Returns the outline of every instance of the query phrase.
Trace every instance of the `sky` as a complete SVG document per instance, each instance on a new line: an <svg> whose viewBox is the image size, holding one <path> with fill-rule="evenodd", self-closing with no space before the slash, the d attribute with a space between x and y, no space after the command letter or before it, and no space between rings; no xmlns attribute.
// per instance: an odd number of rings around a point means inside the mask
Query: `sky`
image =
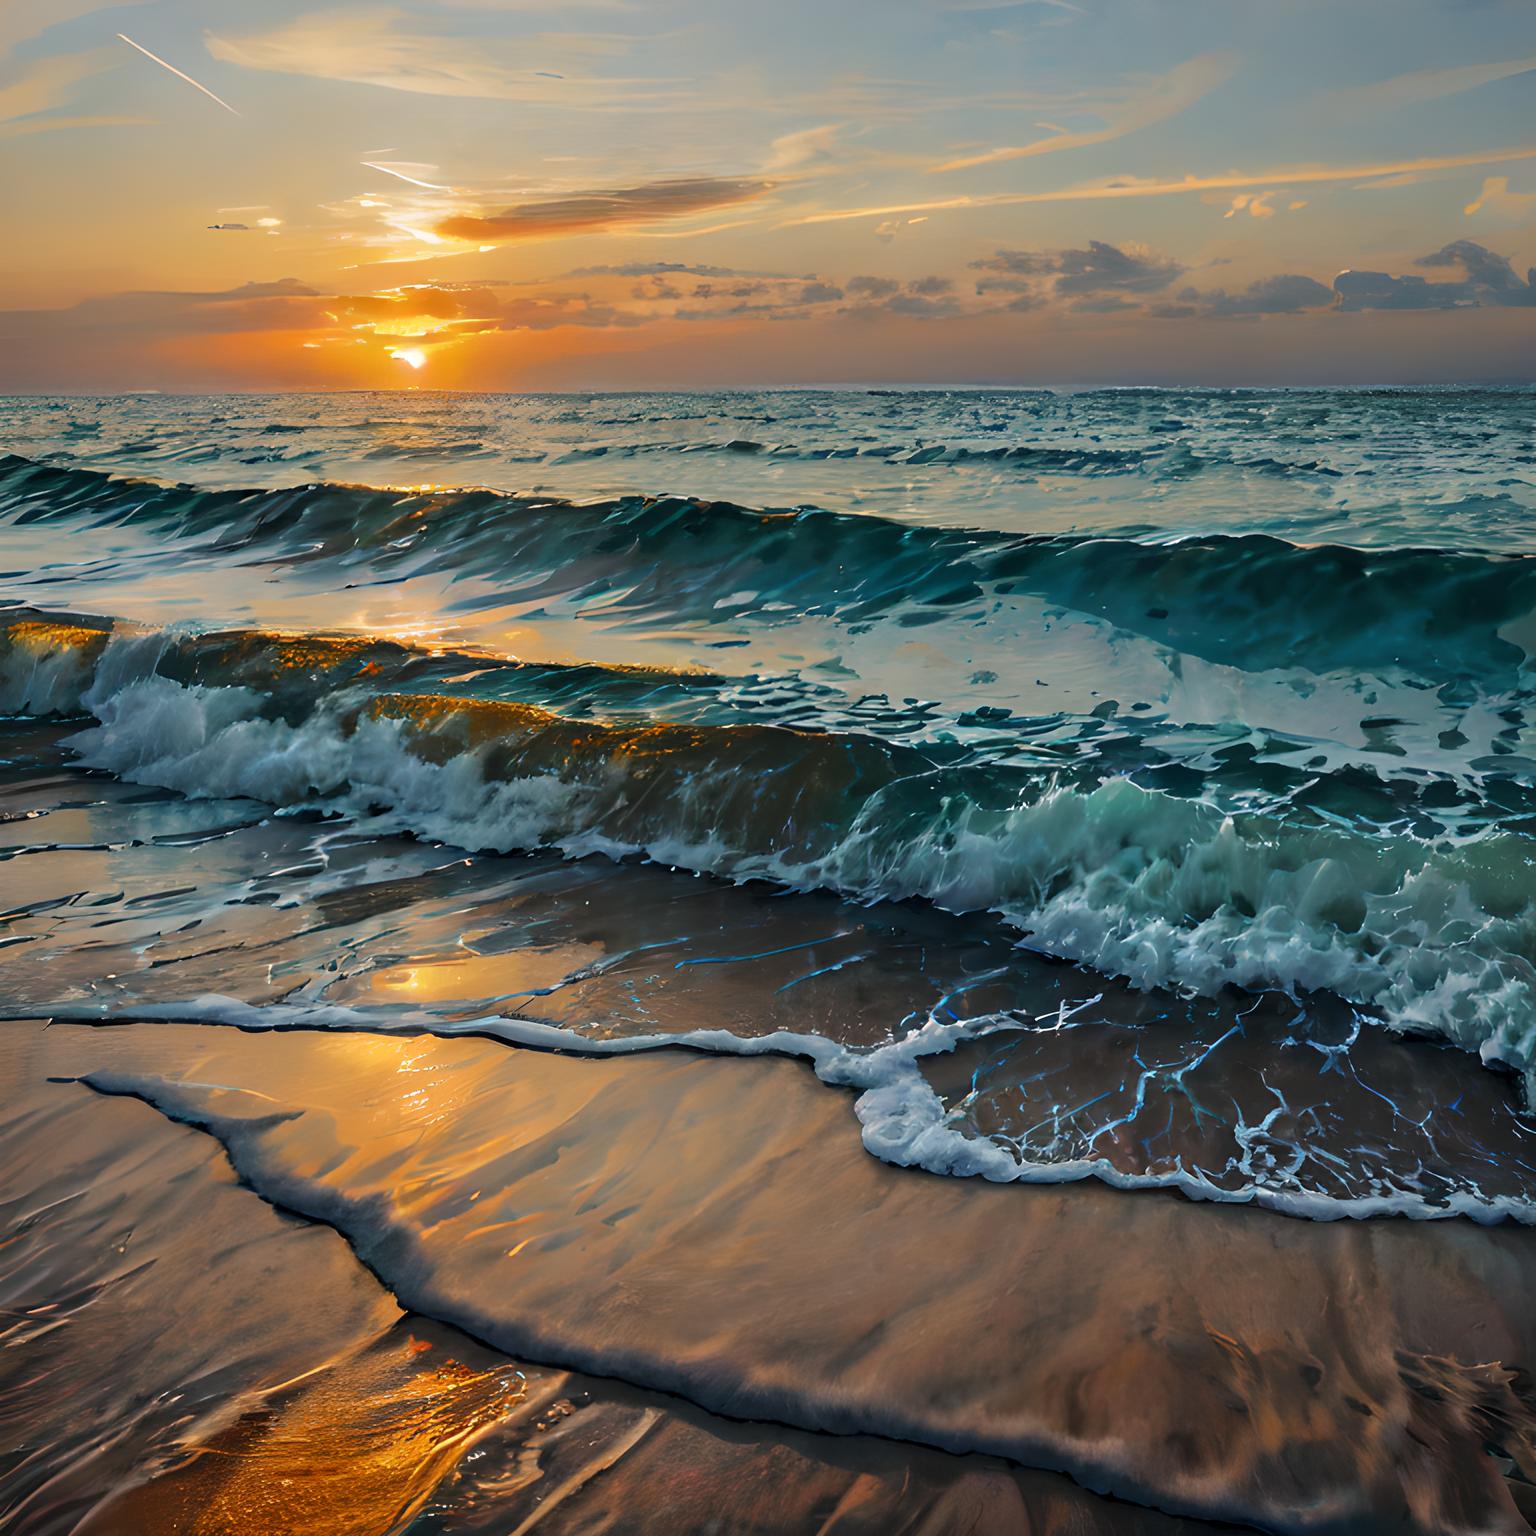
<svg viewBox="0 0 1536 1536"><path fill-rule="evenodd" d="M1536 379L1536 8L1531 0L369 0L314 5L285 0L0 0L0 391L661 388L853 383L1204 384L1515 382Z"/></svg>

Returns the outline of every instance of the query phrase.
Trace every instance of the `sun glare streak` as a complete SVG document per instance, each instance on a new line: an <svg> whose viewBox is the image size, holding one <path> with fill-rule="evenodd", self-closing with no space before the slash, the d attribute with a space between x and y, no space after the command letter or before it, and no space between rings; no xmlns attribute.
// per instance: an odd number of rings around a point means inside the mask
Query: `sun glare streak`
<svg viewBox="0 0 1536 1536"><path fill-rule="evenodd" d="M117 37L142 54L193 87L232 114L238 116L243 115L227 102L187 74L124 34L118 33Z"/></svg>

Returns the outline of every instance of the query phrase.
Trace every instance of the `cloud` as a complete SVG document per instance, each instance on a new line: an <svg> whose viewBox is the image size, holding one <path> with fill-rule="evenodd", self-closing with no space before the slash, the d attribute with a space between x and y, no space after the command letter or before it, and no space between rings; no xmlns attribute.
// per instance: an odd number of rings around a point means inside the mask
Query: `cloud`
<svg viewBox="0 0 1536 1536"><path fill-rule="evenodd" d="M434 227L438 235L472 242L501 243L588 233L674 219L761 198L773 189L772 182L698 177L654 182L628 188L581 192L550 200L508 208L493 214L459 214L440 220Z"/></svg>
<svg viewBox="0 0 1536 1536"><path fill-rule="evenodd" d="M585 280L579 289L542 288L536 293L514 295L495 308L479 303L479 313L497 313L501 329L546 329L561 325L633 327L667 321L799 321L840 316L864 320L882 317L929 320L978 311L955 294L953 280L937 273L901 280L861 273L842 281L812 274L799 276L726 272L723 276L699 277L697 269L674 263L675 270L645 274L650 282L634 282L625 267L579 269L568 276Z"/></svg>
<svg viewBox="0 0 1536 1536"><path fill-rule="evenodd" d="M1471 284L1497 291L1513 291L1526 286L1515 273L1509 260L1468 239L1459 239L1448 244L1432 254L1416 259L1413 265L1426 268L1459 268Z"/></svg>
<svg viewBox="0 0 1536 1536"><path fill-rule="evenodd" d="M1050 135L1023 146L1006 146L949 160L933 168L940 173L1107 143L1179 115L1229 78L1239 62L1233 54L1207 53L1188 60L1164 76L1151 80L1140 96L1104 110L1100 128L1071 131L1046 123Z"/></svg>
<svg viewBox="0 0 1536 1536"><path fill-rule="evenodd" d="M304 329L327 324L323 298L316 290L292 277L273 282L247 283L231 289L206 292L162 290L130 291L88 299L64 309L0 311L0 346L33 346L44 349L73 336L105 345L111 337L155 340L183 335L211 335L279 329Z"/></svg>
<svg viewBox="0 0 1536 1536"><path fill-rule="evenodd" d="M849 293L865 298L880 299L893 295L900 291L901 284L894 280L875 276L863 275L856 275L848 279L846 286Z"/></svg>
<svg viewBox="0 0 1536 1536"><path fill-rule="evenodd" d="M1494 214L1519 220L1529 217L1536 209L1536 193L1510 192L1510 177L1485 177L1478 196L1464 208L1465 215L1470 217L1485 209Z"/></svg>
<svg viewBox="0 0 1536 1536"><path fill-rule="evenodd" d="M887 278L863 275L851 277L844 286L853 301L839 312L843 315L862 320L884 317L899 317L911 319L940 319L967 312L968 306L955 294L953 280L933 273L903 282Z"/></svg>
<svg viewBox="0 0 1536 1536"><path fill-rule="evenodd" d="M1343 310L1475 307L1524 307L1536 305L1536 271L1522 280L1508 259L1470 240L1457 240L1414 262L1417 267L1458 271L1457 281L1433 281L1416 275L1398 276L1373 271L1345 271L1329 286L1307 274L1283 273L1259 278L1240 290L1183 288L1172 300L1147 305L1143 312L1156 319L1222 318L1296 314L1331 307ZM1103 314L1130 311L1149 296L1159 294L1186 270L1181 263L1135 246L1123 248L1092 240L1085 248L1060 251L1001 250L971 263L977 295L1012 295L1015 308L1037 307L1051 301L1074 312Z"/></svg>
<svg viewBox="0 0 1536 1536"><path fill-rule="evenodd" d="M1196 322L1334 311L1536 306L1536 289L1506 258L1474 242L1459 239L1418 259L1417 265L1449 277L1362 272L1341 273L1332 288L1302 273L1268 275L1235 290L1186 288L1164 298L1183 265L1137 246L1118 247L1099 240L1061 251L1002 250L971 264L977 280L963 291L943 272L911 276L754 273L690 262L633 262L583 268L557 279L422 282L367 292L328 292L292 277L206 292L149 290L108 295L62 309L0 313L0 357L10 357L34 381L99 376L105 362L129 383L195 355L210 369L239 368L239 358L323 354L347 376L369 377L403 348L433 355L515 333L578 329L618 332L651 326L704 323L725 327L788 323L908 326L1043 311L1086 322L1093 316L1123 317L1116 329L1128 335L1137 318Z"/></svg>
<svg viewBox="0 0 1536 1536"><path fill-rule="evenodd" d="M126 9L130 6L144 4L149 0L4 0L0 5L0 59L4 58L21 43L65 23L99 11Z"/></svg>
<svg viewBox="0 0 1536 1536"><path fill-rule="evenodd" d="M1536 159L1536 146L1521 146L1368 165L1339 166L1311 165L1256 172L1232 171L1173 180L1117 176L1050 190L964 195L905 203L818 210L785 222L794 225L810 225L866 218L891 219L898 215L1089 201L1115 201L1190 195L1218 191L1351 182Z"/></svg>
<svg viewBox="0 0 1536 1536"><path fill-rule="evenodd" d="M1308 274L1284 273L1259 278L1241 290L1183 288L1172 300L1148 305L1144 311L1150 318L1179 319L1289 315L1331 307L1346 311L1369 309L1396 310L1536 306L1536 269L1523 280L1507 258L1464 238L1416 260L1415 266L1459 272L1456 281L1434 281L1417 275L1395 276L1383 272L1351 270L1338 274L1331 288ZM1003 249L969 264L978 273L977 295L1012 294L1018 307L1034 307L1050 301L1080 313L1115 313L1137 308L1136 301L1161 292L1186 270L1180 263L1136 247L1122 248L1091 240L1086 248L1054 252Z"/></svg>
<svg viewBox="0 0 1536 1536"><path fill-rule="evenodd" d="M746 273L733 269L705 264L663 261L590 265L574 269L569 275L573 277L602 276L636 277L657 275L684 274L714 278L727 278L762 275Z"/></svg>
<svg viewBox="0 0 1536 1536"><path fill-rule="evenodd" d="M1464 275L1460 280L1432 281L1414 274L1394 276L1384 272L1351 269L1340 273L1333 282L1339 308L1346 311L1375 310L1417 310L1486 307L1536 307L1536 268L1521 280L1507 259L1470 240L1457 240L1433 253L1417 259L1414 265L1431 269L1457 269Z"/></svg>
<svg viewBox="0 0 1536 1536"><path fill-rule="evenodd" d="M954 294L952 282L938 273L901 281L867 276L844 283L821 277L738 274L705 277L680 262L670 270L630 276L624 267L587 270L578 282L504 283L481 281L410 284L369 293L327 293L293 278L208 292L135 291L101 297L65 309L0 312L0 349L51 360L86 358L93 348L120 360L197 338L264 335L280 348L335 354L340 350L381 361L405 347L431 354L501 334L574 328L617 331L667 322L784 322L835 318L928 320L977 311Z"/></svg>
<svg viewBox="0 0 1536 1536"><path fill-rule="evenodd" d="M157 120L134 114L45 114L0 124L0 137L17 137L61 130L155 126Z"/></svg>
<svg viewBox="0 0 1536 1536"><path fill-rule="evenodd" d="M835 141L843 125L834 123L788 133L773 140L764 169L766 174L785 175L793 173L802 175L831 168L835 163Z"/></svg>
<svg viewBox="0 0 1536 1536"><path fill-rule="evenodd" d="M1120 292L1153 292L1164 288L1186 269L1173 259L1157 257L1146 251L1124 250L1100 241L1091 241L1086 249L1060 252L1055 292L1062 296L1099 293L1108 290Z"/></svg>
<svg viewBox="0 0 1536 1536"><path fill-rule="evenodd" d="M114 50L100 48L39 59L24 66L6 70L0 78L0 124L12 124L35 118L45 126L56 126L42 120L42 115L51 112L72 100L77 86L85 80L111 69L121 62ZM72 120L75 126L90 120L76 117Z"/></svg>
<svg viewBox="0 0 1536 1536"><path fill-rule="evenodd" d="M1273 199L1283 195L1281 189L1271 189L1261 193L1240 193L1231 198L1222 218L1229 220L1243 213L1258 219L1274 218L1280 210L1274 204ZM1305 201L1291 200L1287 205L1287 211L1295 212L1306 206Z"/></svg>
<svg viewBox="0 0 1536 1536"><path fill-rule="evenodd" d="M1026 251L1003 248L997 251L992 257L979 259L970 263L971 268L1001 274L1009 277L1046 275L1058 271L1058 255L1054 253Z"/></svg>
<svg viewBox="0 0 1536 1536"><path fill-rule="evenodd" d="M1112 314L1138 308L1132 301L1116 294L1108 294L1103 296L1078 298L1071 306L1075 312L1094 314Z"/></svg>
<svg viewBox="0 0 1536 1536"><path fill-rule="evenodd" d="M266 32L206 36L207 50L217 59L249 69L338 81L415 94L518 101L552 106L577 105L590 109L623 111L649 102L686 100L685 81L595 76L587 72L591 57L623 53L632 40L603 34L541 34L510 39L470 38L404 30L401 11L385 7L354 7L306 14Z"/></svg>
<svg viewBox="0 0 1536 1536"><path fill-rule="evenodd" d="M1004 249L969 264L984 275L976 283L977 294L993 292L1021 294L1036 293L1034 279L1049 279L1049 290L1058 300L1073 300L1078 308L1106 312L1129 306L1123 295L1155 293L1165 288L1186 270L1180 263L1137 247L1122 248L1094 239L1084 248L1050 252ZM1123 299L1121 303L1097 302L1113 296Z"/></svg>
<svg viewBox="0 0 1536 1536"><path fill-rule="evenodd" d="M1336 276L1333 286L1340 309L1346 311L1375 310L1417 310L1453 307L1470 301L1465 294L1463 284L1431 284L1424 278L1413 276L1395 277L1380 271L1347 269Z"/></svg>
<svg viewBox="0 0 1536 1536"><path fill-rule="evenodd" d="M1528 73L1536 71L1536 56L1524 58L1425 70L1402 74L1377 82L1335 93L1335 99L1357 107L1387 107L1420 103L1457 94Z"/></svg>
<svg viewBox="0 0 1536 1536"><path fill-rule="evenodd" d="M495 328L504 331L526 330L541 331L570 326L613 328L643 324L647 317L583 293L567 294L555 293L548 295L532 295L516 296L506 301L497 311Z"/></svg>
<svg viewBox="0 0 1536 1536"><path fill-rule="evenodd" d="M1328 306L1334 302L1334 291L1314 278L1299 274L1279 274L1257 280L1235 294L1220 289L1200 296L1188 291L1178 296L1184 301L1199 300L1198 313L1214 316L1286 315Z"/></svg>

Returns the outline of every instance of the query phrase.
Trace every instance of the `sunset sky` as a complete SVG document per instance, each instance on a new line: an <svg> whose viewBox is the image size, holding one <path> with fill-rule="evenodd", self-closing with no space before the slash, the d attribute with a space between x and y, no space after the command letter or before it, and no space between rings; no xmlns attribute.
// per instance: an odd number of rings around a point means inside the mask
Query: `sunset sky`
<svg viewBox="0 0 1536 1536"><path fill-rule="evenodd" d="M858 382L1344 382L1532 379L1536 362L1536 5L1529 0L1019 0L422 0L314 5L285 0L4 0L0 5L0 391L406 387L498 389Z"/></svg>

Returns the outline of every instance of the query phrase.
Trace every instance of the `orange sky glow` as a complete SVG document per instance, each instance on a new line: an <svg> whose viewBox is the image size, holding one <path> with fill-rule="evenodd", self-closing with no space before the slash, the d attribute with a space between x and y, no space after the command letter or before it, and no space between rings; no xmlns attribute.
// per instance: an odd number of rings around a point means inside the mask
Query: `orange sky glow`
<svg viewBox="0 0 1536 1536"><path fill-rule="evenodd" d="M848 382L1352 382L1530 378L1536 353L1535 11L1517 4L1455 7L1436 0L1240 7L1221 0L903 0L826 9L790 0L778 11L698 0L403 0L392 6L222 0L10 0L0 21L0 188L14 214L0 250L0 390L619 387Z"/></svg>

